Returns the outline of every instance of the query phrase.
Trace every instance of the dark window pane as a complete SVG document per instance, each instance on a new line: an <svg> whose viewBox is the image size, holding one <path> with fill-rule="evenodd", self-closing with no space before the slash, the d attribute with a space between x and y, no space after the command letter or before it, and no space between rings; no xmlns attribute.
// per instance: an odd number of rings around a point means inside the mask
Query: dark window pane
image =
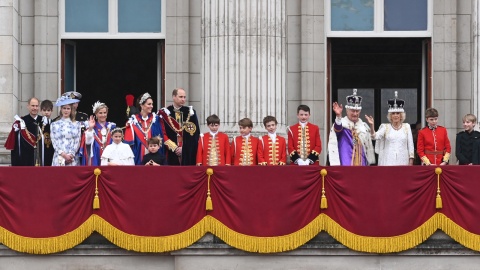
<svg viewBox="0 0 480 270"><path fill-rule="evenodd" d="M384 0L384 31L416 31L427 30L427 22L428 18L427 7L428 7L427 0Z"/></svg>

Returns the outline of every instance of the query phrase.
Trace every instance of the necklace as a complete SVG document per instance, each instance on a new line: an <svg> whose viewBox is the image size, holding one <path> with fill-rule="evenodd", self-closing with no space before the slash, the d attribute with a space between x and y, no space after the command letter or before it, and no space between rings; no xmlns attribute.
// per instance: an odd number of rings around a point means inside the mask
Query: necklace
<svg viewBox="0 0 480 270"><path fill-rule="evenodd" d="M391 125L394 130L398 130L401 129L402 125L400 123L400 125L396 127L394 124L393 126L393 122Z"/></svg>

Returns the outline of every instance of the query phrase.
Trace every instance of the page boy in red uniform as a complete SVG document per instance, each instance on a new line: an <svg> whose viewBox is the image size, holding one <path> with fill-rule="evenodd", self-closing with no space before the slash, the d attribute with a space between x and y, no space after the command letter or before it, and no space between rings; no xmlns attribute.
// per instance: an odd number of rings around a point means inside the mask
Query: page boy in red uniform
<svg viewBox="0 0 480 270"><path fill-rule="evenodd" d="M242 118L238 123L240 127L240 132L241 136L238 136L234 138L231 144L232 165L248 166L252 166L257 165L257 151L258 147L259 139L255 137L250 134L253 128L253 122L248 118Z"/></svg>
<svg viewBox="0 0 480 270"><path fill-rule="evenodd" d="M427 109L425 114L426 120L428 125L419 131L417 143L417 151L423 165L446 165L448 164L451 151L451 147L446 128L442 126L437 125L438 121L438 111L433 108Z"/></svg>
<svg viewBox="0 0 480 270"><path fill-rule="evenodd" d="M231 159L229 139L226 134L218 131L220 124L220 120L217 115L213 114L206 118L208 127L210 131L206 133L200 135L197 152L196 159L196 165L199 166L203 165L206 166L231 165Z"/></svg>
<svg viewBox="0 0 480 270"><path fill-rule="evenodd" d="M268 133L260 138L260 142L258 146L258 161L259 165L286 165L286 142L285 138L277 135L276 132L278 122L274 116L266 116L263 120L264 125Z"/></svg>

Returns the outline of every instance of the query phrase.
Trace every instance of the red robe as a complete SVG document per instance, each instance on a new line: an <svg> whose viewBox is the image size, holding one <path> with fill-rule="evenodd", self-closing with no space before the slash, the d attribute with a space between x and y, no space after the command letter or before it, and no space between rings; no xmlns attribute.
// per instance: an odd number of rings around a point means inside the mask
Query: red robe
<svg viewBox="0 0 480 270"><path fill-rule="evenodd" d="M232 165L236 165L249 166L258 165L257 160L257 152L259 141L259 139L250 135L248 139L248 142L246 146L246 140L242 136L238 136L234 138L231 144Z"/></svg>
<svg viewBox="0 0 480 270"><path fill-rule="evenodd" d="M437 129L432 130L428 127L421 129L418 134L417 145L417 152L423 164L430 165L438 165L444 161L448 163L451 151L451 147L446 128L437 125Z"/></svg>
<svg viewBox="0 0 480 270"><path fill-rule="evenodd" d="M202 165L206 166L231 165L230 145L228 136L224 133L218 132L215 137L215 146L212 146L212 136L209 131L207 133L200 135L197 151L196 159L196 163L198 166ZM216 154L211 150L215 147L216 151Z"/></svg>
<svg viewBox="0 0 480 270"><path fill-rule="evenodd" d="M268 134L260 138L260 141L258 145L258 161L260 165L286 165L286 141L283 137L276 135L275 143L273 144L272 140Z"/></svg>
<svg viewBox="0 0 480 270"><path fill-rule="evenodd" d="M302 143L302 126L298 123L293 125L288 128L288 152L291 160L294 164L299 158L304 159L310 159L314 164L319 161L319 155L322 149L320 135L319 131L319 127L311 123L307 123L305 127L305 143ZM306 146L303 148L302 146Z"/></svg>

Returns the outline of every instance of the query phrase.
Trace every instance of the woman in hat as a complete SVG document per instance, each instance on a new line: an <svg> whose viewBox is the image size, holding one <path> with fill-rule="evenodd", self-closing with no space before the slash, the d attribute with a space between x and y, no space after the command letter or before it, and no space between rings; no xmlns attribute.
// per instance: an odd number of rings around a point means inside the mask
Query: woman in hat
<svg viewBox="0 0 480 270"><path fill-rule="evenodd" d="M108 145L112 143L112 135L111 131L116 128L116 124L112 122L107 121L108 112L108 108L104 102L96 101L92 107L94 115L90 116L88 123L88 128L85 133L85 143L83 147L82 165L93 166L101 166L101 157L103 152Z"/></svg>
<svg viewBox="0 0 480 270"><path fill-rule="evenodd" d="M160 136L160 138L164 138L162 122L159 116L152 111L153 107L153 100L149 93L144 93L139 100L140 108L140 113L132 115L127 122L125 132L125 143L131 145L135 158L135 165L142 165L142 157L146 154L148 154L148 140L153 137ZM159 151L164 154L163 142Z"/></svg>
<svg viewBox="0 0 480 270"><path fill-rule="evenodd" d="M77 165L75 156L79 148L81 131L80 123L76 121L72 112L72 104L78 102L78 99L65 96L61 96L54 105L60 107L60 119L51 124L51 138L53 146L55 150L53 159L52 166L73 166Z"/></svg>
<svg viewBox="0 0 480 270"><path fill-rule="evenodd" d="M370 126L370 131L372 139L377 141L375 147L375 152L379 155L378 162L378 166L404 165L413 165L414 155L414 147L412 134L410 125L404 122L406 115L404 111L404 100L398 98L398 94L395 90L395 98L388 101L389 108L387 117L390 123L381 124L377 133L374 129L374 121L372 116L365 116Z"/></svg>

